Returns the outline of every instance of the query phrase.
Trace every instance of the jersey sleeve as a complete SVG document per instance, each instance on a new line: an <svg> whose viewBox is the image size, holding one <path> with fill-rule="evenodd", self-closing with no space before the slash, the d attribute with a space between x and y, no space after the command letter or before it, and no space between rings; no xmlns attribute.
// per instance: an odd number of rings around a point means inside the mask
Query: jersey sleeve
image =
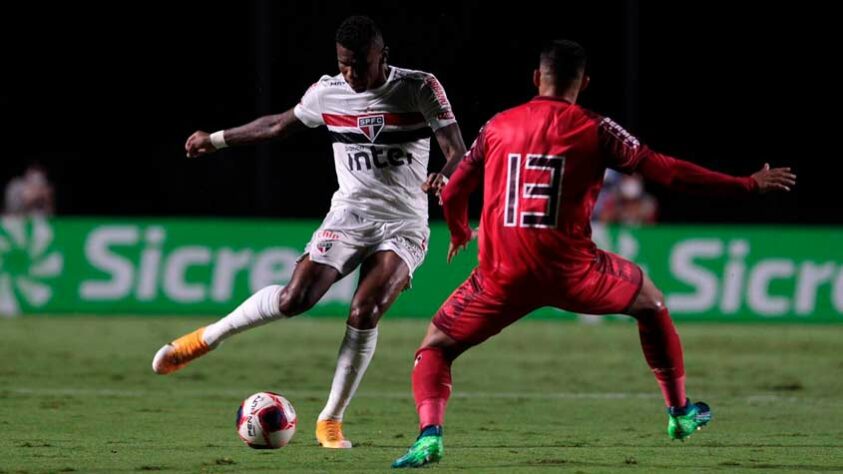
<svg viewBox="0 0 843 474"><path fill-rule="evenodd" d="M418 101L419 111L421 112L430 128L435 131L450 124L456 123L455 117L443 87L434 75L428 74L424 79L421 87L418 92Z"/></svg>
<svg viewBox="0 0 843 474"><path fill-rule="evenodd" d="M305 93L298 104L294 108L294 114L302 123L308 127L313 128L324 125L322 101L322 95L325 89L321 82L324 77L320 81L313 84Z"/></svg>
<svg viewBox="0 0 843 474"><path fill-rule="evenodd" d="M738 196L754 192L757 188L757 183L750 177L736 177L710 170L701 166L656 152L644 145L634 136L609 118L599 118L598 129L598 136L601 150L609 167L628 174L638 172L647 180L662 185L669 189L693 194L709 196Z"/></svg>
<svg viewBox="0 0 843 474"><path fill-rule="evenodd" d="M598 117L598 135L599 147L608 167L627 174L634 172L643 158L651 154L651 150L640 142L636 137L608 117Z"/></svg>
<svg viewBox="0 0 843 474"><path fill-rule="evenodd" d="M750 176L739 177L717 172L695 164L659 153L652 153L642 159L637 169L646 180L654 182L672 190L703 196L720 197L737 197L756 192L758 187L757 182Z"/></svg>
<svg viewBox="0 0 843 474"><path fill-rule="evenodd" d="M485 126L481 131L469 150L463 158L441 194L444 216L451 234L451 242L460 246L471 239L471 231L468 219L468 198L481 182L485 165L486 141Z"/></svg>

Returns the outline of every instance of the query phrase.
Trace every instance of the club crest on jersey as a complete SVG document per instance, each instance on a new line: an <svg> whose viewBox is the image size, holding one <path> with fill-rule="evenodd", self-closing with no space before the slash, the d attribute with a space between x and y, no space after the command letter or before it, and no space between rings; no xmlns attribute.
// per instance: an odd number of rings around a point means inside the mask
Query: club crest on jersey
<svg viewBox="0 0 843 474"><path fill-rule="evenodd" d="M378 135L384 127L385 121L384 115L374 115L370 116L357 117L357 128L372 142L374 142Z"/></svg>
<svg viewBox="0 0 843 474"><path fill-rule="evenodd" d="M316 247L320 254L325 254L332 248L333 244L333 242L321 242L317 243Z"/></svg>

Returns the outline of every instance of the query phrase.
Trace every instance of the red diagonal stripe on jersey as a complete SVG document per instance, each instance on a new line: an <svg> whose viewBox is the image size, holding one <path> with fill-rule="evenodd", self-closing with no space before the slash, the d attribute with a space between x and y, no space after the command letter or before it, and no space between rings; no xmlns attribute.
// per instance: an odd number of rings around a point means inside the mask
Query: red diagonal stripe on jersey
<svg viewBox="0 0 843 474"><path fill-rule="evenodd" d="M413 112L409 113L370 113L357 116L353 115L322 114L325 125L344 127L357 127L359 117L367 117L384 115L385 125L402 126L410 126L425 123L424 117L419 112Z"/></svg>

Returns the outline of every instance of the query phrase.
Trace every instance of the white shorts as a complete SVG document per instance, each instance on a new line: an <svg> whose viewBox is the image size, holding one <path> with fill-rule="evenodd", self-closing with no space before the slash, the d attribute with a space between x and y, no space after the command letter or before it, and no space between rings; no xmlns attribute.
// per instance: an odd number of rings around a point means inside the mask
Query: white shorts
<svg viewBox="0 0 843 474"><path fill-rule="evenodd" d="M342 208L330 211L319 228L314 233L301 258L310 255L312 261L336 268L342 276L349 274L369 256L379 251L393 251L406 263L411 278L416 268L420 266L426 256L429 231L426 222L411 220L380 221L358 215L352 209Z"/></svg>

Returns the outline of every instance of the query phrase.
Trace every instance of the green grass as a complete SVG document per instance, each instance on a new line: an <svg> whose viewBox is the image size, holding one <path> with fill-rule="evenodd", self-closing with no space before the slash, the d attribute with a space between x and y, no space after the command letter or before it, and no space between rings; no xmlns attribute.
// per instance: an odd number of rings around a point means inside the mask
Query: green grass
<svg viewBox="0 0 843 474"><path fill-rule="evenodd" d="M417 427L409 380L414 351L427 322L389 319L382 324L378 351L357 397L346 414L346 433L357 447L347 452L316 448L312 428L327 395L338 345L344 326L342 320L304 318L271 324L234 338L183 371L168 377L154 376L149 365L153 354L163 343L207 321L198 319L74 318L0 320L0 473L83 472L381 472L412 443ZM455 362L454 395L447 414L445 458L436 471L485 472L650 472L661 470L740 472L843 472L843 326L680 325L684 343L690 396L710 402L716 415L712 424L683 443L669 441L665 433L666 418L655 382L641 357L635 326L623 323L588 325L525 320ZM278 451L251 451L240 442L234 430L234 414L242 398L261 389L284 393L299 411L299 430L291 445Z"/></svg>

